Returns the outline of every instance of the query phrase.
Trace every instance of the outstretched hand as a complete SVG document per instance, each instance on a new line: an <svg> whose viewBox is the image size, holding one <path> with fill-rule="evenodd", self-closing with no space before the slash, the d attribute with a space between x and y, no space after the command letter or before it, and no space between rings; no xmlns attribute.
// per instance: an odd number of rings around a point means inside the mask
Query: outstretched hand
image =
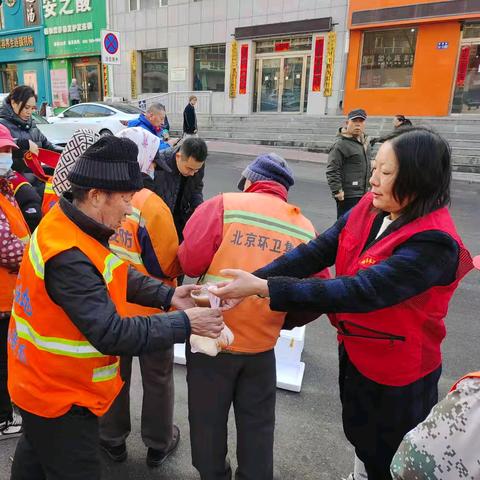
<svg viewBox="0 0 480 480"><path fill-rule="evenodd" d="M245 271L237 269L225 269L220 272L221 276L230 277L234 279L229 282L225 282L209 287L209 291L223 300L236 299L242 299L249 296L254 295L268 296L268 285L267 281L259 278ZM227 306L230 304L227 300ZM239 303L238 301L235 305Z"/></svg>

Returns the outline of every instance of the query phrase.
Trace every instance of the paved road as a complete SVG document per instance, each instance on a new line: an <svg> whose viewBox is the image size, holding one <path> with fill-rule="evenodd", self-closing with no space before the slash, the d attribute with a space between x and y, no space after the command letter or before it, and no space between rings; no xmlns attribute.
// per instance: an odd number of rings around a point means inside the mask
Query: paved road
<svg viewBox="0 0 480 480"><path fill-rule="evenodd" d="M337 480L351 472L353 453L342 432L337 383L337 363L334 332L324 319L309 326L303 358L307 365L302 392L298 394L279 390L277 400L277 413L275 477L280 480ZM185 367L175 366L176 392L176 421L183 432L179 449L162 469L152 471L146 467L144 459L146 451L141 442L139 431L139 418L141 389L137 368L132 391L132 433L128 441L129 459L124 465L113 465L104 460L104 480L146 479L191 480L198 478L190 463L186 401ZM479 346L480 274L472 273L462 283L452 303L448 320L448 335L444 345L444 372L440 383L442 396L454 380L467 371L479 368ZM311 218L318 230L326 229L334 220L334 206L325 182L325 166L309 163L291 162L297 177L297 182L291 193L291 201L301 206L305 214ZM477 211L480 204L480 185L456 182L453 186L452 210L460 232L469 248L480 254L480 216ZM206 197L234 188L240 173L249 161L248 157L229 154L212 154L208 161ZM0 442L0 480L9 479L9 457L14 452L15 440ZM229 448L233 457L235 450L234 436L235 428L231 420Z"/></svg>

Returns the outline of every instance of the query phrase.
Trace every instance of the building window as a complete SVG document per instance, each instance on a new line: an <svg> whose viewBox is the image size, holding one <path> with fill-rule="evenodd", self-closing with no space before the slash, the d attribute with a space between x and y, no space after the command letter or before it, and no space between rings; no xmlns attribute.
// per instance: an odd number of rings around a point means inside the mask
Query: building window
<svg viewBox="0 0 480 480"><path fill-rule="evenodd" d="M226 46L222 44L202 47L194 47L194 68L193 87L195 91L206 91L225 92L225 60Z"/></svg>
<svg viewBox="0 0 480 480"><path fill-rule="evenodd" d="M168 4L168 0L129 0L129 10L132 11L136 11L140 9L141 8L143 9L156 8L160 6L167 6Z"/></svg>
<svg viewBox="0 0 480 480"><path fill-rule="evenodd" d="M360 88L403 88L411 86L412 75L416 48L417 32L417 28L408 28L404 29L397 29L378 31L365 32L363 38L363 48L361 60Z"/></svg>
<svg viewBox="0 0 480 480"><path fill-rule="evenodd" d="M168 92L168 49L159 49L159 50L142 51L142 93L159 93Z"/></svg>
<svg viewBox="0 0 480 480"><path fill-rule="evenodd" d="M469 38L467 39L474 38L480 38L480 24L465 24L463 28L463 35L462 35L464 39Z"/></svg>

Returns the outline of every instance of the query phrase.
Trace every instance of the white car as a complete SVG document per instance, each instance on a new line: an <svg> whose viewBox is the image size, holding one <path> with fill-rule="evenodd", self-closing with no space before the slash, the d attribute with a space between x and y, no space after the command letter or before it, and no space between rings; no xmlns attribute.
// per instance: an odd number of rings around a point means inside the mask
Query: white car
<svg viewBox="0 0 480 480"><path fill-rule="evenodd" d="M50 124L45 118L41 116L37 113L33 113L32 118L38 128L49 141L54 144L63 147L68 142L75 132L79 127L72 125L60 125Z"/></svg>
<svg viewBox="0 0 480 480"><path fill-rule="evenodd" d="M137 118L143 111L139 108L126 103L109 103L98 102L94 103L80 103L66 109L58 115L48 118L48 122L59 126L74 127L75 130L81 128L89 128L103 135L112 135L127 127L129 121Z"/></svg>

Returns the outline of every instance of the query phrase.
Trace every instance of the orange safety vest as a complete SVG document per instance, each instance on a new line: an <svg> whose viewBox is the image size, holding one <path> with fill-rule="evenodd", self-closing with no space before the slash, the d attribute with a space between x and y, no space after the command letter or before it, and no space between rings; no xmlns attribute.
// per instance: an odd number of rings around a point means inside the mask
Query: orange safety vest
<svg viewBox="0 0 480 480"><path fill-rule="evenodd" d="M46 182L45 181L45 186L44 191L41 210L44 217L58 201L60 197L58 197L53 189L53 177L50 176Z"/></svg>
<svg viewBox="0 0 480 480"><path fill-rule="evenodd" d="M476 371L478 372L472 372L466 375L457 381L452 387L450 391L450 392L455 391L459 383L466 379L471 378L480 378L480 371Z"/></svg>
<svg viewBox="0 0 480 480"><path fill-rule="evenodd" d="M8 343L8 387L13 402L24 410L43 417L54 418L63 415L74 405L85 407L98 416L105 414L123 386L119 371L119 360L117 356L105 355L95 349L73 323L64 310L50 299L45 286L45 265L53 257L66 250L76 248L86 255L102 276L111 299L120 315L125 316L128 265L92 237L86 234L65 215L57 204L41 222L32 235L28 248L21 265L16 285L14 302L11 316ZM95 311L90 321L95 322Z"/></svg>
<svg viewBox="0 0 480 480"><path fill-rule="evenodd" d="M0 210L2 210L8 221L11 232L21 240L25 245L28 242L30 234L29 228L24 219L22 212L16 204L14 205L2 194L0 194ZM13 299L13 294L17 277L17 272L13 272L6 268L0 266L0 312L10 312L12 307Z"/></svg>
<svg viewBox="0 0 480 480"><path fill-rule="evenodd" d="M171 211L162 199L152 191L145 188L135 193L132 200L132 214L128 216L110 240L110 248L118 256L146 275L150 275L143 262L142 255L142 247L139 242L138 229L145 226L148 230L151 242L163 271L166 274L172 274L172 277L162 278L162 281L172 286L176 286L176 276L180 274L180 267L177 259L178 239ZM141 306L134 304L128 304L128 315L150 315L160 313L159 309ZM149 219L155 219L155 225L149 228Z"/></svg>
<svg viewBox="0 0 480 480"><path fill-rule="evenodd" d="M268 264L277 258L301 244L315 238L315 231L311 222L301 214L300 209L270 194L254 193L228 193L223 195L224 216L223 239L206 274L202 277L201 282L216 282L229 280L220 276L220 271L226 268L241 269L252 272ZM257 353L267 351L274 348L285 318L286 313L274 312L269 308L269 300L257 297L250 297L230 311L224 312L224 320L235 336L233 344L229 346L228 350L247 353Z"/></svg>

